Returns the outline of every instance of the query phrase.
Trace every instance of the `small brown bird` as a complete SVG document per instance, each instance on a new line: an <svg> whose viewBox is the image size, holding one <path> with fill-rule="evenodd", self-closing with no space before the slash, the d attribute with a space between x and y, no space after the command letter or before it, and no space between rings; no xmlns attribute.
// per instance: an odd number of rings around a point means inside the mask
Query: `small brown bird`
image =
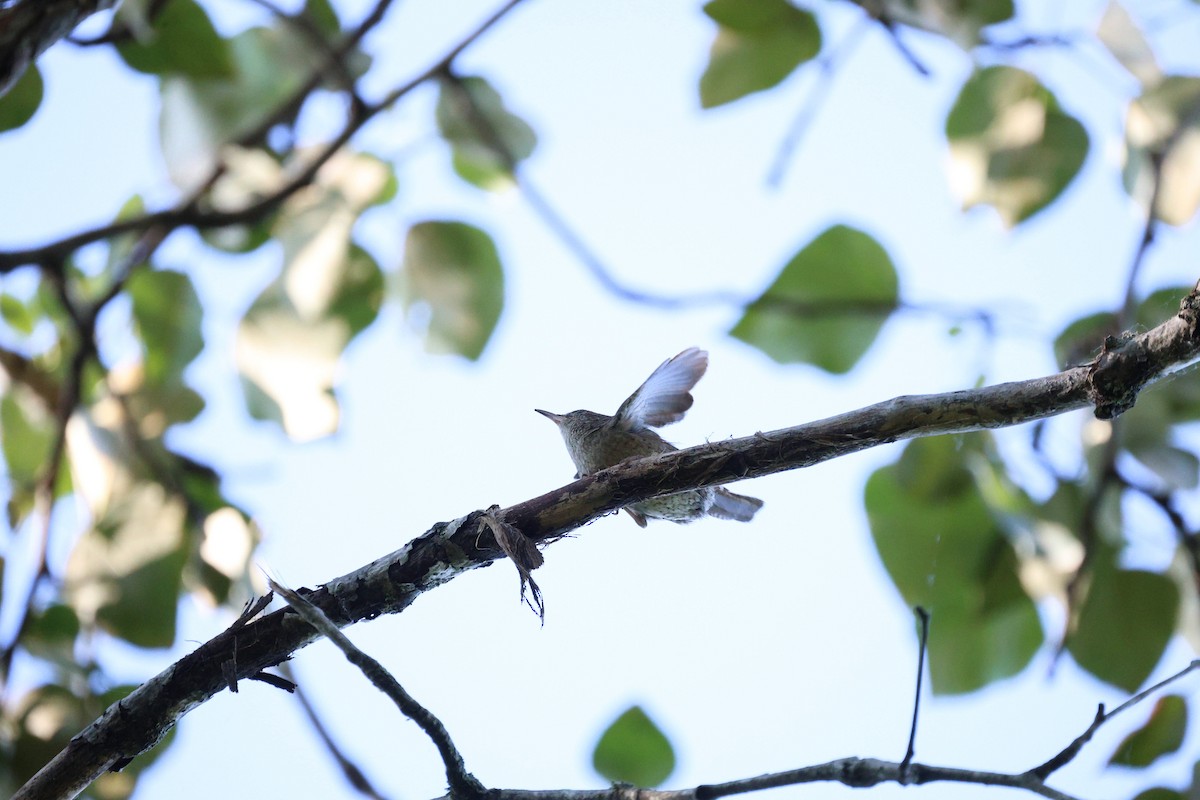
<svg viewBox="0 0 1200 800"><path fill-rule="evenodd" d="M689 348L661 364L621 406L614 417L581 409L562 415L534 409L556 423L578 471L576 477L583 477L628 459L678 450L650 429L680 421L694 402L690 391L704 374L708 365L707 353L697 348ZM707 516L748 522L763 504L762 500L737 494L722 487L710 487L677 493L633 504L624 508L640 526L645 528L647 516L685 523Z"/></svg>

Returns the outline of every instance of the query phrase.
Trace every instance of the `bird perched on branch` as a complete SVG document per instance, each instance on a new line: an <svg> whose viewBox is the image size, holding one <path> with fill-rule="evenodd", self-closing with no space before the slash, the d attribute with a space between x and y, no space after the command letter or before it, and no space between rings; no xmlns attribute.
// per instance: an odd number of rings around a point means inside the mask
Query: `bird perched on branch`
<svg viewBox="0 0 1200 800"><path fill-rule="evenodd" d="M697 348L689 348L661 364L639 388L625 400L614 417L581 409L563 415L535 409L557 425L578 471L576 477L583 477L628 459L678 450L651 429L680 421L694 402L690 391L704 374L708 363L707 353ZM763 504L761 500L731 492L723 487L707 487L685 491L632 504L624 508L640 527L646 527L648 517L685 523L707 516L748 522Z"/></svg>

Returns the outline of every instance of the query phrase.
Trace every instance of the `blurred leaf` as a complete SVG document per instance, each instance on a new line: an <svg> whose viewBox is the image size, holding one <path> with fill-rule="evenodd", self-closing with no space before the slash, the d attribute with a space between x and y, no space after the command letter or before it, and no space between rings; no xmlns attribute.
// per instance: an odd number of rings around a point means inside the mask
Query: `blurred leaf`
<svg viewBox="0 0 1200 800"><path fill-rule="evenodd" d="M1100 351L1106 337L1118 334L1116 314L1109 312L1098 312L1073 321L1057 337L1054 342L1054 351L1057 364L1063 368L1080 365L1091 361Z"/></svg>
<svg viewBox="0 0 1200 800"><path fill-rule="evenodd" d="M132 232L113 237L109 240L107 257L104 271L106 279L110 279L118 269L136 265L129 265L125 262L132 256L134 248L143 234L137 232ZM122 205L113 221L118 222L142 216L145 212L145 205L141 195L133 195ZM104 284L101 292L108 290L108 283Z"/></svg>
<svg viewBox="0 0 1200 800"><path fill-rule="evenodd" d="M1088 136L1082 124L1061 110L1056 99L1031 73L1007 66L995 66L976 71L963 87L945 123L951 158L951 181L967 209L981 204L993 205L1005 224L1011 227L1027 219L1057 199L1079 171L1088 153Z"/></svg>
<svg viewBox="0 0 1200 800"><path fill-rule="evenodd" d="M815 17L809 12L795 7L784 0L712 0L704 6L704 12L718 24L718 31L710 50L708 65L700 79L699 89L702 108L712 108L777 85L800 65L816 56L821 50L821 33Z"/></svg>
<svg viewBox="0 0 1200 800"><path fill-rule="evenodd" d="M1067 649L1079 666L1098 678L1131 693L1141 686L1158 662L1174 631L1179 608L1179 592L1174 582L1165 575L1144 571L1118 569L1112 551L1106 551L1093 558L1092 580L1075 630L1067 640Z"/></svg>
<svg viewBox="0 0 1200 800"><path fill-rule="evenodd" d="M1145 447L1132 450L1132 454L1146 467L1152 471L1171 491L1182 489L1195 489L1200 482L1200 460L1192 452L1173 446L1164 445L1155 447Z"/></svg>
<svg viewBox="0 0 1200 800"><path fill-rule="evenodd" d="M403 267L406 308L412 320L415 307L429 314L425 335L426 350L436 353L456 353L472 360L479 359L500 317L504 300L504 279L502 266L493 241L485 231L461 222L429 221L413 225L407 235Z"/></svg>
<svg viewBox="0 0 1200 800"><path fill-rule="evenodd" d="M1137 795L1133 800L1189 800L1189 798L1175 790L1163 787L1155 787L1145 790Z"/></svg>
<svg viewBox="0 0 1200 800"><path fill-rule="evenodd" d="M288 176L278 158L264 148L245 148L230 144L221 149L223 171L214 184L208 196L213 209L223 211L238 211L273 194L283 187ZM203 230L200 234L209 245L228 252L245 253L256 249L271 239L272 228L275 223L276 211L267 213L257 221Z"/></svg>
<svg viewBox="0 0 1200 800"><path fill-rule="evenodd" d="M43 81L37 66L31 63L23 74L6 94L0 95L0 132L11 130L22 126L31 119L43 100L44 88Z"/></svg>
<svg viewBox="0 0 1200 800"><path fill-rule="evenodd" d="M1200 203L1200 77L1171 76L1152 86L1131 103L1126 118L1126 160L1123 175L1126 191L1146 207L1158 182L1158 193L1155 211L1157 218L1172 225L1182 225L1193 217ZM1161 168L1156 168L1156 160L1161 160Z"/></svg>
<svg viewBox="0 0 1200 800"><path fill-rule="evenodd" d="M1142 727L1126 736L1108 761L1109 765L1118 765L1143 768L1148 766L1160 757L1177 751L1181 747L1187 726L1187 702L1182 696L1168 695L1158 699L1149 718Z"/></svg>
<svg viewBox="0 0 1200 800"><path fill-rule="evenodd" d="M1115 0L1109 0L1097 30L1097 38L1109 51L1117 61L1145 86L1153 85L1161 79L1162 75L1151 46L1124 7Z"/></svg>
<svg viewBox="0 0 1200 800"><path fill-rule="evenodd" d="M898 301L898 276L887 251L867 233L839 224L826 230L796 254L782 270L772 285L747 309L730 334L759 349L780 363L807 362L833 373L845 373L853 367L871 345Z"/></svg>
<svg viewBox="0 0 1200 800"><path fill-rule="evenodd" d="M30 305L14 295L4 292L0 292L0 318L17 333L27 336L32 333L37 321L37 317Z"/></svg>
<svg viewBox="0 0 1200 800"><path fill-rule="evenodd" d="M24 385L12 384L0 397L0 443L7 467L7 473L14 483L31 488L41 477L46 468L56 432L56 422L40 399Z"/></svg>
<svg viewBox="0 0 1200 800"><path fill-rule="evenodd" d="M12 790L19 788L61 750L79 730L92 719L82 700L65 688L54 685L43 685L25 694L15 705L11 717L16 723L16 733L11 745L10 775L5 777L13 783Z"/></svg>
<svg viewBox="0 0 1200 800"><path fill-rule="evenodd" d="M865 489L866 510L879 556L907 606L921 605L931 612L935 623L929 643L929 668L934 692L942 694L969 692L1021 671L1030 661L1045 638L1035 605L1020 585L1017 556L985 502L968 467L968 458L982 458L983 436L975 433L957 440L950 436L914 440L906 446L898 462L873 472Z"/></svg>
<svg viewBox="0 0 1200 800"><path fill-rule="evenodd" d="M333 389L342 352L351 340L374 320L382 303L384 288L382 272L370 254L350 242L351 232L360 214L393 187L390 168L376 158L344 151L328 161L319 171L314 184L296 193L283 206L274 231L284 250L285 266L279 278L266 287L245 315L238 332L236 356L248 409L255 418L279 422L292 440L307 441L325 436L337 429L339 412Z"/></svg>
<svg viewBox="0 0 1200 800"><path fill-rule="evenodd" d="M599 774L611 781L646 788L657 786L664 782L675 769L675 756L671 743L640 706L633 706L621 714L602 735L593 753L593 766Z"/></svg>
<svg viewBox="0 0 1200 800"><path fill-rule="evenodd" d="M200 326L202 312L198 297L189 277L182 273L166 270L143 270L135 271L127 281L126 289L132 299L132 314L145 350L144 369L147 382L155 384L181 381L183 371L202 350L203 342Z"/></svg>
<svg viewBox="0 0 1200 800"><path fill-rule="evenodd" d="M507 110L498 92L482 77L472 76L440 81L436 117L440 134L451 145L454 170L459 176L482 189L504 188L512 184L512 168L531 155L536 145L536 135L528 124Z"/></svg>
<svg viewBox="0 0 1200 800"><path fill-rule="evenodd" d="M223 78L233 76L234 66L228 43L216 31L204 10L192 0L169 0L152 20L150 31L131 40L118 41L116 50L129 66L141 72L159 75L174 73L196 78Z"/></svg>
<svg viewBox="0 0 1200 800"><path fill-rule="evenodd" d="M196 79L175 75L165 76L161 83L160 137L169 174L176 186L191 191L210 176L222 147L258 127L267 116L274 114L313 70L311 48L296 39L296 31L287 28L250 28L229 40L234 67L231 79Z"/></svg>
<svg viewBox="0 0 1200 800"><path fill-rule="evenodd" d="M306 0L302 12L327 39L331 39L341 33L341 26L335 10L328 0Z"/></svg>
<svg viewBox="0 0 1200 800"><path fill-rule="evenodd" d="M181 573L190 548L184 533L185 507L179 498L168 495L161 485L150 483L136 483L115 495L93 529L83 535L71 553L65 573L65 596L85 624L96 623L114 636L142 647L167 647L174 643L177 605L181 586Z"/></svg>
<svg viewBox="0 0 1200 800"><path fill-rule="evenodd" d="M278 422L292 440L306 442L329 435L339 427L339 409L332 390L337 376L341 354L365 320L374 319L383 298L383 278L380 269L368 253L356 247L345 254L341 262L327 264L333 274L335 295L325 297L329 305L318 314L314 307L298 308L286 292L287 272L261 294L244 317L238 331L236 356L248 409L254 418Z"/></svg>
<svg viewBox="0 0 1200 800"><path fill-rule="evenodd" d="M882 0L883 16L891 22L899 23L945 36L964 49L969 50L981 42L981 28L1011 19L1014 15L1014 5L1012 0L956 0L952 3L942 2L920 2L916 0ZM854 0L874 15L879 15L874 10L876 3Z"/></svg>
<svg viewBox="0 0 1200 800"><path fill-rule="evenodd" d="M21 635L20 645L37 658L50 661L61 666L72 666L79 669L75 662L74 644L81 629L78 617L70 606L56 603L34 613L28 618Z"/></svg>

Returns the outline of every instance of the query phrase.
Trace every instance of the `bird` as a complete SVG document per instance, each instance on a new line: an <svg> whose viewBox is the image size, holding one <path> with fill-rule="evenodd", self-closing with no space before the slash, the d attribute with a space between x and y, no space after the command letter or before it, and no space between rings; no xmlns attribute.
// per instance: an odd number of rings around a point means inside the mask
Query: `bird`
<svg viewBox="0 0 1200 800"><path fill-rule="evenodd" d="M678 450L652 430L681 420L694 401L690 391L705 373L708 365L708 353L692 346L662 363L622 404L613 417L583 409L561 414L534 409L557 425L580 478L629 459ZM641 528L647 526L647 517L687 523L706 516L748 522L763 505L763 500L734 493L723 487L706 487L684 491L631 504L623 508Z"/></svg>

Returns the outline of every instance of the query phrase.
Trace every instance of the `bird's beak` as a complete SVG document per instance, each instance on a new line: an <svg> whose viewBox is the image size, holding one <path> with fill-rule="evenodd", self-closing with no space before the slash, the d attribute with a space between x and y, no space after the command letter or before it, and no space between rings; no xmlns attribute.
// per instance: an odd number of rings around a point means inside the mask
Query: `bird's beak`
<svg viewBox="0 0 1200 800"><path fill-rule="evenodd" d="M560 424L562 417L561 415L539 409L533 409L538 413L548 418L557 424Z"/></svg>

